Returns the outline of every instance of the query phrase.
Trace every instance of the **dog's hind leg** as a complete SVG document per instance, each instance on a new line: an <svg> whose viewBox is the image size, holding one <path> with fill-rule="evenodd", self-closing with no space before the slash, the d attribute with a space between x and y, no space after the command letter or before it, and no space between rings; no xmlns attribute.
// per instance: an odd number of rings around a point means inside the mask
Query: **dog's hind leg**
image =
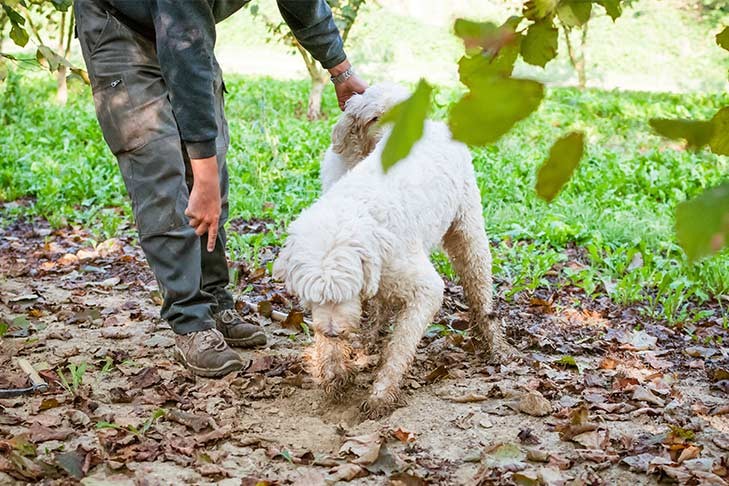
<svg viewBox="0 0 729 486"><path fill-rule="evenodd" d="M479 191L475 183L469 183L465 192L465 201L458 214L443 239L443 246L447 253L464 289L470 307L471 329L479 333L484 338L486 350L494 360L502 360L516 351L507 344L499 322L493 315L493 295L492 260L489 241L485 232Z"/></svg>
<svg viewBox="0 0 729 486"><path fill-rule="evenodd" d="M433 266L422 248L418 248L410 258L404 258L399 261L397 268L390 269L384 277L382 283L391 290L396 300L403 303L395 317L393 333L381 360L381 365L377 373L370 396L363 406L364 412L370 417L378 417L389 412L398 403L401 382L412 361L425 330L442 304L444 285L442 279Z"/></svg>

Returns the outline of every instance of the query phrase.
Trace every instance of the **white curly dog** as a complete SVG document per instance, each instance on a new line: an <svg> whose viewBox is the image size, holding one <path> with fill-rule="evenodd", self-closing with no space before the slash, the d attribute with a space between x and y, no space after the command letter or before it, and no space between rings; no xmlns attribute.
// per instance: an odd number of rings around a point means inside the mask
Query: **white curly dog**
<svg viewBox="0 0 729 486"><path fill-rule="evenodd" d="M369 397L363 406L365 413L375 417L389 412L398 402L401 382L415 354L422 335L442 304L444 283L428 256L440 243L446 251L461 281L470 305L472 327L480 331L488 351L494 354L508 348L492 315L492 281L489 243L484 228L480 195L467 146L453 140L447 126L440 122L426 121L422 138L414 145L409 155L384 174L381 164L381 154L390 131L377 123L380 115L410 95L403 87L389 84L371 86L364 94L352 97L347 103L344 114L333 129L332 142L321 168L323 195L289 226L287 240L274 266L274 275L285 282L288 291L296 295L304 306L311 309L315 340L309 354L311 372L331 396L340 397L356 370L354 344L362 333L361 323L363 304L367 304L369 323L374 331L393 322L392 338L380 359L380 365Z"/></svg>

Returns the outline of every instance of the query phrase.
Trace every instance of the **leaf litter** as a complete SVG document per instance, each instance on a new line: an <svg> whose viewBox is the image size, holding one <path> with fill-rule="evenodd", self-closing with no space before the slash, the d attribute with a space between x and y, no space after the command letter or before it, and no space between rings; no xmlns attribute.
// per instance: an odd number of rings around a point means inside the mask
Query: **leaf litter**
<svg viewBox="0 0 729 486"><path fill-rule="evenodd" d="M497 314L505 319L510 340L523 352L524 358L501 364L488 363L477 352L482 344L462 332L468 325L462 287L447 282L444 305L435 322L448 331L427 334L403 387L407 404L379 421L364 420L358 412L372 378L370 366L360 375L346 403L327 403L307 374L300 356L309 341L302 311L265 270L234 262L248 301L256 302L262 314L238 304L245 317L266 326L272 342L266 349L242 352L249 368L219 380L197 379L172 360L172 331L157 318L159 294L141 253L126 235L98 243L80 229L49 230L41 220L32 224L17 222L10 232L23 238L0 238L0 271L8 277L0 283L0 309L6 329L0 349L0 389L26 386L28 378L15 366L13 357L27 358L51 386L45 394L0 400L0 482L62 480L210 483L229 480L241 484L382 484L568 484L616 484L662 480L695 484L725 484L729 479L729 430L726 383L729 379L727 350L709 343L702 336L729 338L720 326L696 325L693 336L640 318L633 310L614 306L608 299L575 295L575 290L520 292L509 302L497 298ZM275 310L287 317L281 322L269 319ZM276 248L265 248L266 255L275 255ZM256 232L257 225L242 225Z"/></svg>

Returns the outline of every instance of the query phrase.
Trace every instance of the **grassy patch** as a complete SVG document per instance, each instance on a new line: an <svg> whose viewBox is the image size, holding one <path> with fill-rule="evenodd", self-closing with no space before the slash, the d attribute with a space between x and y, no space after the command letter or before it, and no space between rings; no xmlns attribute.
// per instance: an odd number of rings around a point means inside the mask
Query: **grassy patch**
<svg viewBox="0 0 729 486"><path fill-rule="evenodd" d="M652 134L647 122L650 117L708 117L728 101L727 96L658 94L553 88L537 113L494 146L472 151L484 202L484 215L493 244L495 268L505 296L542 287L577 286L591 295L607 294L618 303L641 303L646 314L674 322L708 317L699 304L729 292L729 253L688 266L672 235L675 204L719 183L728 174L729 160L703 152L691 152ZM102 238L113 235L130 222L130 210L115 162L102 141L87 88L73 85L70 105L62 109L52 102L52 84L14 76L5 84L0 101L0 200L9 201L31 196L33 205L6 205L5 219L24 214L45 216L55 225L83 224ZM231 176L231 217L270 219L282 227L315 199L319 191L318 167L338 112L332 94L328 93L323 107L329 118L311 123L304 116L308 83L229 77L227 106L232 138L228 159ZM534 193L535 174L555 139L574 128L586 131L587 153L573 179L551 205L543 202ZM259 248L280 243L281 231L252 235L230 234L229 247L233 259L256 260ZM436 96L436 117L442 117L456 91L441 89ZM452 272L443 256L435 257L439 269L445 274Z"/></svg>

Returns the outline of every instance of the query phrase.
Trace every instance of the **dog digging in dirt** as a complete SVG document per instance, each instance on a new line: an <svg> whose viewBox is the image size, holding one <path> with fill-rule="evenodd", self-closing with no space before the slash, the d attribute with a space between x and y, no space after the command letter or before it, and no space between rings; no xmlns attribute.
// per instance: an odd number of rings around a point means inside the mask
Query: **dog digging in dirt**
<svg viewBox="0 0 729 486"><path fill-rule="evenodd" d="M398 85L383 84L370 87L364 94L353 96L347 103L344 113L333 129L331 146L325 156L321 171L323 195L289 226L287 239L274 266L274 275L311 310L315 339L308 353L309 370L331 398L341 398L358 370L355 358L357 343L371 344L382 328L392 325L392 335L380 358L380 363L369 397L363 405L364 414L371 417L386 415L399 403L401 382L412 361L424 332L442 304L444 283L428 257L439 244L444 248L463 286L470 308L471 328L481 334L487 352L498 361L512 352L503 337L498 321L492 317L492 289L491 256L483 221L480 194L467 146L453 140L447 126L442 122L426 121L422 138L414 145L409 155L384 174L380 157L390 129L377 123L380 116L410 94ZM367 310L368 323L361 323L365 306Z"/></svg>

